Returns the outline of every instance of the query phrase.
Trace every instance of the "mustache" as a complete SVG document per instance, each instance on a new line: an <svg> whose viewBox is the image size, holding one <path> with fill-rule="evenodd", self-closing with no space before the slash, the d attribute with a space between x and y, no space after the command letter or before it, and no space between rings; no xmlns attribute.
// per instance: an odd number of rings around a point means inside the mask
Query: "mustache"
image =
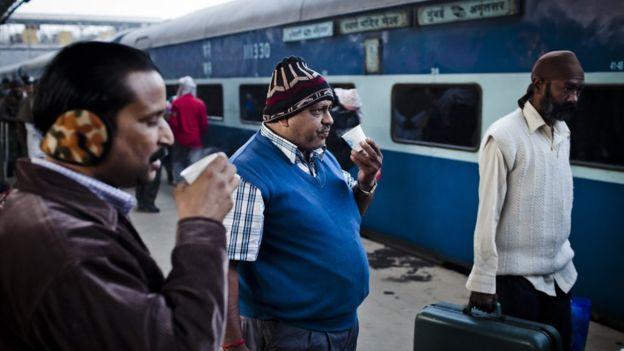
<svg viewBox="0 0 624 351"><path fill-rule="evenodd" d="M168 152L166 148L165 147L161 147L161 148L151 155L149 161L152 162L157 161L155 160L161 159L167 156L168 154Z"/></svg>
<svg viewBox="0 0 624 351"><path fill-rule="evenodd" d="M322 133L329 132L331 128L330 126L327 126L320 129L316 131L319 133Z"/></svg>

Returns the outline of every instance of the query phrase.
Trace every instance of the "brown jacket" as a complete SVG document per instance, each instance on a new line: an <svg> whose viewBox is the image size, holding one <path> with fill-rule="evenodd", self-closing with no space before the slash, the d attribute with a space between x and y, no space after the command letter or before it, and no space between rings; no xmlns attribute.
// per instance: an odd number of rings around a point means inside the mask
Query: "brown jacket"
<svg viewBox="0 0 624 351"><path fill-rule="evenodd" d="M178 223L176 245L172 255L172 271L165 279L135 229L126 217L81 185L56 172L21 160L18 165L16 190L11 193L0 215L0 350L217 350L222 342L225 321L227 260L225 249L225 230L222 224L203 218L184 219Z"/></svg>

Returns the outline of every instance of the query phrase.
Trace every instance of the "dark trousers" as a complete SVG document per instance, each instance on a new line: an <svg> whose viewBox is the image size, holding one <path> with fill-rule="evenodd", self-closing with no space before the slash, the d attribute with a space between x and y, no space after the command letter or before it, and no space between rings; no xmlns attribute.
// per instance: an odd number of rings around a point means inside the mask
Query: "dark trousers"
<svg viewBox="0 0 624 351"><path fill-rule="evenodd" d="M556 285L556 297L550 296L535 289L531 283L526 279L520 276L497 276L496 281L497 286L496 291L498 299L501 305L503 314L547 324L556 328L560 335L564 351L571 350L571 314L570 297L569 293L565 293Z"/></svg>
<svg viewBox="0 0 624 351"><path fill-rule="evenodd" d="M137 203L138 207L148 207L155 206L155 200L157 196L159 189L161 177L161 167L156 171L156 175L154 180L150 182L140 183L136 187L136 194Z"/></svg>
<svg viewBox="0 0 624 351"><path fill-rule="evenodd" d="M167 146L167 154L162 160L162 165L164 168L166 172L167 180L169 184L172 184L174 180L173 171L172 159L173 147L171 146Z"/></svg>
<svg viewBox="0 0 624 351"><path fill-rule="evenodd" d="M191 148L181 145L177 143L174 143L172 151L172 165L174 181L176 184L184 180L180 174L185 168L201 159L203 157L204 151L201 147L199 148Z"/></svg>
<svg viewBox="0 0 624 351"><path fill-rule="evenodd" d="M302 329L280 321L253 319L241 317L242 321L242 330L243 336L246 340L246 346L252 351L355 351L357 346L357 339L359 331L358 323L350 329L344 331L334 332L324 332Z"/></svg>

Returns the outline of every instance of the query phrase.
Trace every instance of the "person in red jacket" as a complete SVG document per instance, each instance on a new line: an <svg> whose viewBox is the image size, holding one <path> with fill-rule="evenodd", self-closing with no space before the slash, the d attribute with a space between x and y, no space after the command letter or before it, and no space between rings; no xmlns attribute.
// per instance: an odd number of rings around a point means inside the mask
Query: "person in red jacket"
<svg viewBox="0 0 624 351"><path fill-rule="evenodd" d="M175 138L172 154L172 161L174 177L174 182L178 183L184 179L179 174L184 168L197 161L202 157L202 134L206 132L208 128L208 122L205 103L196 97L196 85L190 76L186 76L179 79L179 86L177 98L173 101L171 115L169 123Z"/></svg>

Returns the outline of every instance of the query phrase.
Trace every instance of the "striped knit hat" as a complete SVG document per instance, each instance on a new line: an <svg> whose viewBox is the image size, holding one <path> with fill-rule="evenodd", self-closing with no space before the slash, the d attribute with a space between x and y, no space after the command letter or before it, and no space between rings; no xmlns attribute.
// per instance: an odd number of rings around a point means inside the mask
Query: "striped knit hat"
<svg viewBox="0 0 624 351"><path fill-rule="evenodd" d="M302 58L292 56L282 60L275 68L272 75L272 80L267 95L265 106L263 113L263 122L269 122L290 117L298 113L305 108L321 100L335 100L331 87L321 75L308 67L307 63Z"/></svg>

